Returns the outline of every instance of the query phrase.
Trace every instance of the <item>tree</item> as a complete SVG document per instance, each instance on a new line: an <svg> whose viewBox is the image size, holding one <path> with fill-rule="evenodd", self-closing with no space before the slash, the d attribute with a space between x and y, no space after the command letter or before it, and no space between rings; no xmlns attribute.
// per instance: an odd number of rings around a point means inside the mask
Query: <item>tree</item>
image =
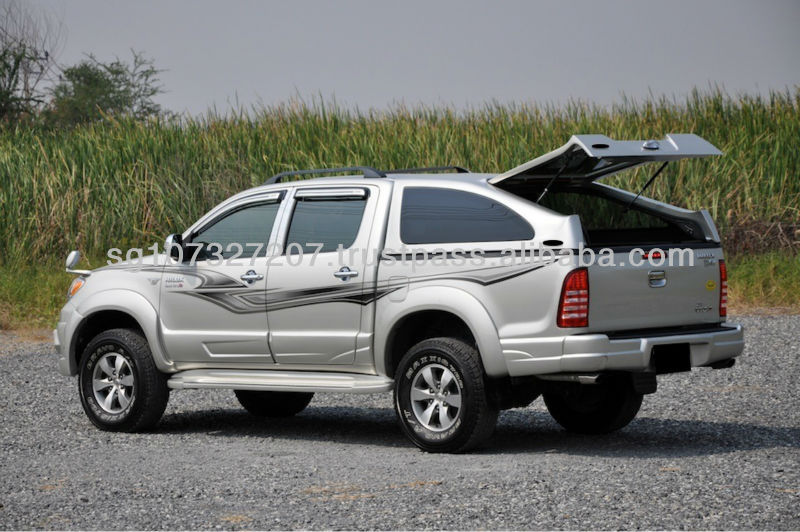
<svg viewBox="0 0 800 532"><path fill-rule="evenodd" d="M34 114L45 102L41 84L51 79L56 68L55 58L62 44L62 25L43 12L33 11L16 0L2 0L0 4L0 122L16 121L22 116Z"/></svg>
<svg viewBox="0 0 800 532"><path fill-rule="evenodd" d="M83 61L62 71L59 82L51 89L51 102L45 117L47 121L54 124L69 125L100 120L105 116L130 116L137 119L142 119L161 114L161 107L152 99L164 90L159 84L158 75L162 71L155 68L153 60L144 57L142 53L132 51L133 59L131 64L117 58L113 61L106 63L100 61L91 54Z"/></svg>

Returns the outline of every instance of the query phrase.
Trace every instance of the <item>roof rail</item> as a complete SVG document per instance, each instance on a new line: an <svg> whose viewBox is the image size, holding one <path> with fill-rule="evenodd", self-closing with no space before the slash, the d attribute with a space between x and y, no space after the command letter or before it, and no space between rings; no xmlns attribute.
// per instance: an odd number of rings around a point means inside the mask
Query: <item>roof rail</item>
<svg viewBox="0 0 800 532"><path fill-rule="evenodd" d="M453 171L457 173L470 173L470 170L459 166L438 166L434 167L430 167L410 168L402 169L384 170L383 173L388 174L417 173Z"/></svg>
<svg viewBox="0 0 800 532"><path fill-rule="evenodd" d="M264 185L279 183L286 177L302 175L325 174L347 172L358 172L369 178L377 178L386 177L385 173L372 167L366 166L354 166L350 167L329 168L319 169L312 169L288 171L274 175L264 182Z"/></svg>

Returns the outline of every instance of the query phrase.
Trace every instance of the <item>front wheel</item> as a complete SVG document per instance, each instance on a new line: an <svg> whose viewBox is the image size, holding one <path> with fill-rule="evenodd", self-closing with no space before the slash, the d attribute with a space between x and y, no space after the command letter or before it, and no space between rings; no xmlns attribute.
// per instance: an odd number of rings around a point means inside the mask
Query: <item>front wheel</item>
<svg viewBox="0 0 800 532"><path fill-rule="evenodd" d="M604 434L620 429L627 425L635 418L642 404L643 395L635 392L627 379L613 378L608 381L592 385L574 384L566 384L559 389L543 394L545 403L552 417L564 428L568 431L585 434Z"/></svg>
<svg viewBox="0 0 800 532"><path fill-rule="evenodd" d="M428 452L463 452L478 446L491 436L496 423L498 411L487 399L483 372L479 355L476 349L462 341L451 338L433 338L421 342L412 347L401 360L395 374L395 405L403 430L415 445Z"/></svg>
<svg viewBox="0 0 800 532"><path fill-rule="evenodd" d="M133 432L149 429L157 423L166 408L169 396L166 376L158 371L152 358L148 343L139 332L128 329L110 329L95 336L84 350L79 369L79 391L83 408L92 423L102 430L110 431Z"/></svg>

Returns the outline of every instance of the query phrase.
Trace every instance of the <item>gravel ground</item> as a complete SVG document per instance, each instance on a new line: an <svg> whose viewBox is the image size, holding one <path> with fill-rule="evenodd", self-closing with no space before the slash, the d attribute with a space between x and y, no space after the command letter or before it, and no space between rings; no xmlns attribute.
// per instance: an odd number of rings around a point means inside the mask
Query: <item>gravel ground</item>
<svg viewBox="0 0 800 532"><path fill-rule="evenodd" d="M659 393L647 397L638 418L622 432L598 438L566 434L549 417L540 400L528 408L502 412L494 439L486 449L467 455L433 455L420 452L406 441L395 421L390 395L318 395L307 410L294 419L262 422L245 414L229 391L175 391L163 420L150 434L111 434L96 430L81 411L75 380L57 375L52 347L46 343L25 341L8 334L0 336L0 524L1 528L116 529L296 528L577 529L800 529L800 402L796 391L800 377L800 316L738 318L747 328L747 350L734 369L717 371L707 369L659 378Z"/></svg>

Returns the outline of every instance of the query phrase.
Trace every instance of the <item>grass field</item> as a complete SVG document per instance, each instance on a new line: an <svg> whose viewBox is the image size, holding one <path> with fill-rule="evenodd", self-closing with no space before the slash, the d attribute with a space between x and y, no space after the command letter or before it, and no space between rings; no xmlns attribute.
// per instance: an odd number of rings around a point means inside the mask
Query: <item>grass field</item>
<svg viewBox="0 0 800 532"><path fill-rule="evenodd" d="M365 112L297 102L233 116L146 122L111 120L70 130L0 129L0 326L52 325L70 277L59 272L64 255L76 246L90 257L101 258L109 247L143 247L162 241L166 234L185 228L213 205L235 192L261 183L270 175L288 169L331 166L369 165L381 168L458 164L477 171L502 171L563 144L573 133L600 133L619 139L661 138L668 132L692 132L703 136L725 152L725 157L672 164L647 192L649 196L690 208L708 207L722 231L730 254L732 305L800 307L797 246L800 212L800 88L765 97L743 95L732 97L719 91L696 92L682 101L662 99L639 102L626 101L608 109L574 102L564 107L490 104L464 113L442 108L397 108L382 112ZM609 179L610 184L637 189L647 178L641 171Z"/></svg>

